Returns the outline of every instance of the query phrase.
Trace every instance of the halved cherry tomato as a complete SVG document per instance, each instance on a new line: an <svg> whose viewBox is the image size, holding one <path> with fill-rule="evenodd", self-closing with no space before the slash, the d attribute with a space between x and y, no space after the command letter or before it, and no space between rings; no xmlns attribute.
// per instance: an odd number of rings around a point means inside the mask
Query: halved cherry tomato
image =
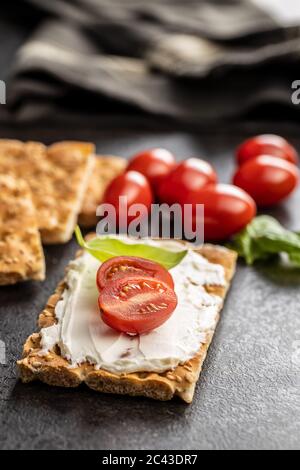
<svg viewBox="0 0 300 470"><path fill-rule="evenodd" d="M120 257L115 257L108 260L101 265L97 273L97 283L99 290L103 289L107 283L121 277L140 276L152 277L156 279L164 282L174 289L174 283L171 274L161 265L153 261L143 258L138 257L118 256Z"/></svg>
<svg viewBox="0 0 300 470"><path fill-rule="evenodd" d="M153 148L155 149L150 149L133 156L128 165L127 169L128 171L132 170L137 171L143 174L148 180L153 190L156 191L163 177L167 175L175 166L175 158L173 154L167 150L163 148Z"/></svg>
<svg viewBox="0 0 300 470"><path fill-rule="evenodd" d="M204 234L205 240L210 240L214 241L223 240L228 238L245 227L253 218L256 214L256 205L253 199L244 191L236 186L224 184L218 184L216 185L209 185L201 190L190 193L185 202L188 204L204 204ZM195 211L193 215L195 218Z"/></svg>
<svg viewBox="0 0 300 470"><path fill-rule="evenodd" d="M162 325L171 315L177 305L177 298L173 289L168 285L160 280L149 277L131 277L127 278L120 278L106 284L99 296L99 307L103 321L109 326L114 329L125 333L134 334L141 334L146 333Z"/></svg>
<svg viewBox="0 0 300 470"><path fill-rule="evenodd" d="M298 162L298 154L296 150L288 141L281 137L277 135L269 134L259 135L249 139L244 142L238 147L236 156L239 165L241 165L247 161L258 156L263 154L281 158L295 164L299 163Z"/></svg>
<svg viewBox="0 0 300 470"><path fill-rule="evenodd" d="M261 155L243 164L236 172L233 179L234 184L242 188L250 194L259 206L269 206L278 203L289 195L296 187L299 181L299 172L296 166L287 161L271 156L265 155Z"/></svg>
<svg viewBox="0 0 300 470"><path fill-rule="evenodd" d="M207 162L203 160L195 158L190 158L182 162L163 179L158 189L158 196L161 202L172 204L177 202L179 203L183 203L190 192L193 192L201 189L208 184L213 184L217 183L218 178L216 173L212 166Z"/></svg>
<svg viewBox="0 0 300 470"><path fill-rule="evenodd" d="M124 220L128 223L136 217L134 215L129 217L127 213L120 213L119 208L119 201L120 196L125 196L127 199L128 210L133 204L144 204L149 212L150 211L153 200L152 192L149 183L145 177L145 176L138 172L134 171L129 171L118 176L110 183L105 192L103 203L110 203L115 207L117 219L118 221L121 214Z"/></svg>

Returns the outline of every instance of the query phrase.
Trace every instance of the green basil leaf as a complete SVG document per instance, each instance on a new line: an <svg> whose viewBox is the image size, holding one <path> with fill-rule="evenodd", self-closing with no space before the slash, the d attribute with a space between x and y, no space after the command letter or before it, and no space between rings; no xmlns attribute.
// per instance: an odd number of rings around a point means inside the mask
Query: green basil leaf
<svg viewBox="0 0 300 470"><path fill-rule="evenodd" d="M238 252L240 256L245 258L247 264L252 264L257 260L267 259L275 254L286 253L288 254L291 261L297 264L300 257L300 237L298 233L290 231L283 227L277 220L269 216L263 215L255 218L246 228L236 235L235 235L231 246Z"/></svg>
<svg viewBox="0 0 300 470"><path fill-rule="evenodd" d="M102 262L114 257L121 256L132 256L144 258L154 261L162 265L168 270L180 263L187 253L187 250L176 251L172 251L159 247L152 246L141 243L134 244L125 242L121 240L108 236L85 241L78 226L75 228L75 234L79 245L93 256Z"/></svg>
<svg viewBox="0 0 300 470"><path fill-rule="evenodd" d="M295 265L300 267L300 252L291 252L293 253L289 253L289 260Z"/></svg>

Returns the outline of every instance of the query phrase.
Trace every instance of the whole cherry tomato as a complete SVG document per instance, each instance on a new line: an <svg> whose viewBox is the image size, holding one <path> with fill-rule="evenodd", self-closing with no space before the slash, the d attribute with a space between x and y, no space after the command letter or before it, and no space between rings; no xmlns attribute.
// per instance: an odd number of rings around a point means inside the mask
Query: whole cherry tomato
<svg viewBox="0 0 300 470"><path fill-rule="evenodd" d="M133 156L128 165L127 170L132 170L137 171L143 174L148 180L153 190L156 191L162 179L174 168L175 164L175 159L173 154L167 150L163 148L153 148L155 149L150 149L137 154L138 155Z"/></svg>
<svg viewBox="0 0 300 470"><path fill-rule="evenodd" d="M241 189L235 186L226 184L219 184L213 185L211 184L198 191L190 192L185 202L187 204L204 204L204 234L205 240L217 241L226 239L242 229L256 216L256 205L251 196ZM195 218L195 209L192 214ZM193 220L195 230L195 220Z"/></svg>
<svg viewBox="0 0 300 470"><path fill-rule="evenodd" d="M103 289L107 283L123 277L141 276L152 277L161 280L174 289L174 283L171 274L161 265L156 262L143 258L138 257L120 256L111 258L104 262L100 267L97 273L97 283L99 290Z"/></svg>
<svg viewBox="0 0 300 470"><path fill-rule="evenodd" d="M268 134L263 135L259 135L255 137L249 139L244 142L238 147L236 156L239 165L241 165L247 161L258 156L263 154L281 158L295 164L299 163L298 162L298 154L296 150L288 141L281 137L276 135Z"/></svg>
<svg viewBox="0 0 300 470"><path fill-rule="evenodd" d="M243 164L236 172L233 179L234 184L242 188L250 194L259 206L269 206L278 203L289 195L296 187L299 181L299 172L296 166L287 161L271 156L265 155L261 155Z"/></svg>
<svg viewBox="0 0 300 470"><path fill-rule="evenodd" d="M128 209L134 204L143 204L149 212L153 201L153 197L150 185L145 176L138 172L134 171L129 171L118 176L110 183L105 192L103 203L111 204L115 207L117 219L118 221L120 216L128 223L135 218L135 215L127 216L129 214L120 212L119 206L120 196L126 196Z"/></svg>
<svg viewBox="0 0 300 470"><path fill-rule="evenodd" d="M218 178L216 173L212 166L207 162L203 160L195 158L190 158L178 164L162 181L158 189L158 196L160 201L168 204L179 203L184 204L186 198L190 192L198 191L207 185L217 183Z"/></svg>
<svg viewBox="0 0 300 470"><path fill-rule="evenodd" d="M177 297L174 291L169 285L158 279L152 277L138 276L139 277L118 278L106 284L104 288L100 291L98 302L102 318L105 323L112 328L118 331L131 334L141 334L146 333L160 326L171 316L177 305Z"/></svg>

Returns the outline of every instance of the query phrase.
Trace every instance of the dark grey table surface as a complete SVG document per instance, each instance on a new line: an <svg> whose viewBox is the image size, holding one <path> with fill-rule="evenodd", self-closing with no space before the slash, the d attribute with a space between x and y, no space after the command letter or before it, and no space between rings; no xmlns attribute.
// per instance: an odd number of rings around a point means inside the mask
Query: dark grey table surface
<svg viewBox="0 0 300 470"><path fill-rule="evenodd" d="M72 258L77 246L74 241L66 245L46 247L47 279L44 283L29 283L0 289L0 339L6 343L7 365L0 365L0 447L6 449L239 449L276 449L299 448L300 424L300 314L300 270L279 268L273 263L250 268L240 263L198 385L193 403L188 406L177 400L162 403L144 399L98 394L84 387L68 390L50 387L38 383L23 385L18 380L15 362L20 356L24 340L35 328L38 313L62 276L66 263ZM233 149L246 135L245 129L229 128L225 130L215 129L201 134L176 131L113 131L65 130L37 129L13 131L1 130L1 136L40 139L48 142L62 138L92 138L97 142L98 152L128 156L140 149L157 145L169 148L180 158L191 156L207 157L215 165L223 182L229 182L233 168ZM274 212L289 228L300 229L299 209L300 191ZM300 150L300 140L295 132L291 134L292 140Z"/></svg>

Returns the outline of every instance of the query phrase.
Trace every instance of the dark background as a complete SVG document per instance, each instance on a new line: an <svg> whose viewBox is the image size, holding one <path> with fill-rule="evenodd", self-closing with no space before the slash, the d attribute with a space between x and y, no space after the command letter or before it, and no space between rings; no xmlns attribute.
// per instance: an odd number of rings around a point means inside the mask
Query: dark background
<svg viewBox="0 0 300 470"><path fill-rule="evenodd" d="M300 270L280 267L272 263L249 268L241 262L230 292L192 404L188 406L176 400L164 403L142 399L98 394L84 387L73 390L56 389L40 384L23 385L18 381L15 363L20 356L24 340L35 328L37 315L61 278L66 264L76 250L75 241L65 245L46 248L47 266L47 280L43 283L29 283L0 289L0 339L7 343L7 366L0 365L0 447L4 449L202 449L268 449L299 448L299 423L300 401L299 357L300 323L299 311L300 293ZM233 154L236 146L247 136L258 133L275 132L287 137L300 151L300 141L297 121L282 116L276 123L267 121L263 115L240 122L204 126L193 129L163 120L134 118L131 114L121 125L103 126L94 122L86 122L79 126L67 126L19 124L1 121L1 137L42 140L47 143L62 139L84 139L96 141L98 153L109 153L128 157L138 150L154 146L163 146L174 152L178 159L191 156L205 157L215 165L223 182L229 182L234 166ZM6 18L0 17L0 79L6 78L15 51L29 33L32 19L12 23ZM288 227L299 230L300 190L285 203L272 212Z"/></svg>

